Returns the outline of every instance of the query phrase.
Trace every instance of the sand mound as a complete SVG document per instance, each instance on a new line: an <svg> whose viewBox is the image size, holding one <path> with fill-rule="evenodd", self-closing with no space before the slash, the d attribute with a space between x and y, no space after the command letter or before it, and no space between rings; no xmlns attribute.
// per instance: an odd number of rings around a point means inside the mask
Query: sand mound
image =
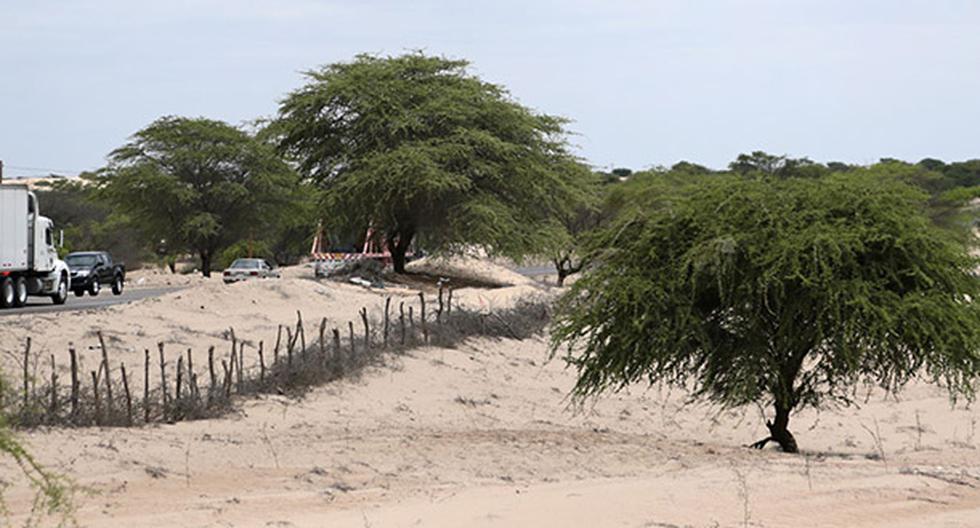
<svg viewBox="0 0 980 528"><path fill-rule="evenodd" d="M532 280L506 267L486 260L468 256L458 256L454 257L426 257L409 263L406 267L409 272L421 273L456 278L497 287L526 285L533 284Z"/></svg>

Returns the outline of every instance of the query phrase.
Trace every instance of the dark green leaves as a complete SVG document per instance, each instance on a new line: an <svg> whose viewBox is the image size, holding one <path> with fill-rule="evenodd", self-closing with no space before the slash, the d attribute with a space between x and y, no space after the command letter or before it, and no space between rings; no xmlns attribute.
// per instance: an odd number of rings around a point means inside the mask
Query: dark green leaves
<svg viewBox="0 0 980 528"><path fill-rule="evenodd" d="M396 57L358 56L353 62L333 64L308 73L308 84L290 94L280 105L279 119L269 127L284 154L297 161L301 171L325 190L325 210L332 211L324 221L339 234L360 236L369 225L390 236L419 236L428 251L454 252L472 244L517 258L540 250L547 241L555 213L570 208L571 197L585 187L575 173L563 169L576 161L566 150L562 119L535 113L513 101L501 87L480 80L466 71L467 62L415 53Z"/></svg>
<svg viewBox="0 0 980 528"><path fill-rule="evenodd" d="M955 394L971 396L980 362L980 284L973 272L979 263L953 234L934 225L925 215L927 196L887 175L856 172L819 178L771 180L718 175L671 187L653 181L655 191L637 201L617 223L605 230L592 246L593 266L562 299L553 331L554 347L563 348L580 375L576 393L587 396L642 380L692 384L700 395L728 406L774 400L785 407L820 404L824 399L847 400L854 383L863 379L894 391L919 373L946 385Z"/></svg>

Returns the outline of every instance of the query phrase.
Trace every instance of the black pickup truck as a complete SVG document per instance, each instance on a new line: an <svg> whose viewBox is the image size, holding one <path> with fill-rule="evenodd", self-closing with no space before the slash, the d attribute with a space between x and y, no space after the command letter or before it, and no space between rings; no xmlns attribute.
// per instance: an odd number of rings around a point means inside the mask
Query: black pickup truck
<svg viewBox="0 0 980 528"><path fill-rule="evenodd" d="M95 296L99 294L102 285L111 285L112 293L119 296L123 290L125 278L125 269L122 263L114 263L110 254L106 252L73 252L66 256L64 260L69 268L71 276L70 284L75 295L80 297L87 291L90 295Z"/></svg>

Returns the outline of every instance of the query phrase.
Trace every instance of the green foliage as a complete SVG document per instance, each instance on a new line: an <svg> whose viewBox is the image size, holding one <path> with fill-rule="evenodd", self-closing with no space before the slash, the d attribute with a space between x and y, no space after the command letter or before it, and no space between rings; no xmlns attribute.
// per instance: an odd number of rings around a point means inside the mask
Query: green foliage
<svg viewBox="0 0 980 528"><path fill-rule="evenodd" d="M538 251L559 231L553 213L565 210L582 186L565 167L576 160L567 152L563 119L535 113L512 100L503 88L483 81L467 72L467 62L414 53L396 57L357 56L352 62L335 63L307 73L308 83L287 96L267 134L276 138L282 152L298 162L299 169L324 189L323 201L326 226L341 236L360 236L368 226L385 235L394 255L397 272L404 268L400 258L416 235L428 251L450 253L475 244L493 253L518 258Z"/></svg>
<svg viewBox="0 0 980 528"><path fill-rule="evenodd" d="M230 245L241 240L273 238L284 223L288 225L309 195L302 187L296 174L278 157L273 149L242 131L222 122L199 118L163 117L135 134L131 141L111 154L109 167L101 176L102 195L154 241L160 241L168 256L191 251L201 257L203 274L209 275L213 258Z"/></svg>
<svg viewBox="0 0 980 528"><path fill-rule="evenodd" d="M826 176L820 179L764 179L717 175L673 188L628 211L592 243L592 265L560 301L552 334L554 351L567 350L567 361L579 371L575 393L582 397L620 389L639 381L693 387L696 395L727 407L763 402L775 405L776 419L769 429L785 450L795 451L795 442L786 427L791 409L850 401L859 382L873 383L893 393L918 374L945 385L953 396L972 398L980 363L980 281L973 273L979 262L960 241L925 217L927 195L889 176L869 171Z"/></svg>
<svg viewBox="0 0 980 528"><path fill-rule="evenodd" d="M750 154L740 154L735 161L728 166L731 171L741 174L754 174L773 177L787 178L792 177L816 178L824 176L828 173L828 169L822 165L814 162L805 157L796 159L785 156L772 155L762 151L755 151Z"/></svg>
<svg viewBox="0 0 980 528"><path fill-rule="evenodd" d="M78 180L61 180L35 190L38 197L42 214L51 218L55 223L56 227L64 231L64 247L59 250L62 256L73 251L102 250L109 251L117 261L126 263L128 267L135 268L149 257L148 244L140 232L131 225L125 215L113 211L109 204L100 199L96 186L92 184L96 175L84 172Z"/></svg>

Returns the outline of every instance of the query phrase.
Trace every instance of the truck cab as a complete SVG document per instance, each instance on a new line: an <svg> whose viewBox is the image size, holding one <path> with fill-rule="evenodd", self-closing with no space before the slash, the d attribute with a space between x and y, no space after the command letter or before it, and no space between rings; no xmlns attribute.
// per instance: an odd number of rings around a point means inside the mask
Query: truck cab
<svg viewBox="0 0 980 528"><path fill-rule="evenodd" d="M40 215L37 198L25 185L11 184L0 184L0 308L18 307L25 305L28 296L48 296L57 304L65 303L70 286L70 277L67 265L58 258L54 240L54 224L50 219Z"/></svg>

